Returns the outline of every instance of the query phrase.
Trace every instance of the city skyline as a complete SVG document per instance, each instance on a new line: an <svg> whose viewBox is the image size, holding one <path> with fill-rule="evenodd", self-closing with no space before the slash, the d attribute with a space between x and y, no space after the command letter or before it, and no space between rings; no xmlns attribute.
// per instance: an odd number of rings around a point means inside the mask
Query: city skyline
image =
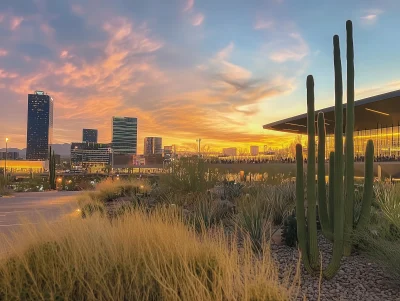
<svg viewBox="0 0 400 301"><path fill-rule="evenodd" d="M1 114L0 125L4 130L0 135L1 142L8 136L13 147L24 148L26 143L26 95L41 88L54 98L54 143L68 143L81 140L81 128L98 128L100 141L111 141L111 116L137 116L139 121L138 142L149 136L162 136L166 145L174 144L194 148L198 137L212 147L220 149L230 147L249 147L254 144L276 146L293 141L293 135L264 131L261 125L305 112L305 79L307 74L315 74L316 109L333 105L333 87L332 36L337 33L341 36L342 51L345 43L343 22L348 19L354 20L356 64L356 99L400 89L397 71L400 66L397 56L398 41L394 38L400 4L397 0L323 3L311 1L304 6L293 0L250 1L245 4L224 0L218 1L173 0L167 3L153 0L132 5L127 0L118 0L111 5L108 1L100 0L101 5L86 0L78 2L64 1L58 3L34 2L0 3L0 32L4 38L0 51L0 72L3 110ZM143 144L138 143L138 154L143 152Z"/></svg>

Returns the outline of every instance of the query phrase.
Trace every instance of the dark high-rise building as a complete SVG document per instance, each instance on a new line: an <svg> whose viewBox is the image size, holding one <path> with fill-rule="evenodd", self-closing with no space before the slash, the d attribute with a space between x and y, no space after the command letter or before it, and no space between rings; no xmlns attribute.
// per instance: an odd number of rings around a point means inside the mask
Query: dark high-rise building
<svg viewBox="0 0 400 301"><path fill-rule="evenodd" d="M148 137L144 138L144 155L160 155L163 153L162 144L162 138L160 137Z"/></svg>
<svg viewBox="0 0 400 301"><path fill-rule="evenodd" d="M137 127L138 125L137 118L125 117L113 117L112 126L112 144L113 152L117 154L132 154L137 155L137 136L138 132Z"/></svg>
<svg viewBox="0 0 400 301"><path fill-rule="evenodd" d="M82 141L84 142L97 143L98 135L98 130L96 129L83 129L83 137Z"/></svg>
<svg viewBox="0 0 400 301"><path fill-rule="evenodd" d="M52 143L53 129L53 99L43 91L35 91L35 94L28 94L28 109L27 132L27 141L26 160L47 160L49 156L49 147Z"/></svg>

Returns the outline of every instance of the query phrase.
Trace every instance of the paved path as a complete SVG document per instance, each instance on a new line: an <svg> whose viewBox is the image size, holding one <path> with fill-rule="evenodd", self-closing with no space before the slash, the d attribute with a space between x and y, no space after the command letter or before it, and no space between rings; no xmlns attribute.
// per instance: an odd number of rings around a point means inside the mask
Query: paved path
<svg viewBox="0 0 400 301"><path fill-rule="evenodd" d="M52 221L57 219L66 214L70 214L78 209L76 198L79 192L60 192L53 191L49 192L16 193L13 197L9 198L4 197L0 198L0 234L8 234L18 229L21 225L28 224L35 224L44 219L47 221Z"/></svg>

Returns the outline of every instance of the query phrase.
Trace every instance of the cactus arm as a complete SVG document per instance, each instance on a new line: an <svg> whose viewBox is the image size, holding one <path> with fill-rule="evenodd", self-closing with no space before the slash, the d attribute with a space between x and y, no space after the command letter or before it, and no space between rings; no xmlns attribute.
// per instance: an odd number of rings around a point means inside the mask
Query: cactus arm
<svg viewBox="0 0 400 301"><path fill-rule="evenodd" d="M296 146L296 206L297 228L297 234L302 261L305 268L309 273L314 273L310 265L307 244L307 235L305 218L304 207L304 183L303 160L302 147L299 143Z"/></svg>
<svg viewBox="0 0 400 301"><path fill-rule="evenodd" d="M330 227L333 232L334 226L334 207L335 209L334 202L334 153L335 155L334 151L330 152L329 163L329 211ZM330 240L333 240L333 236L332 236Z"/></svg>
<svg viewBox="0 0 400 301"><path fill-rule="evenodd" d="M315 167L315 121L314 98L314 80L311 74L307 78L307 121L308 143L307 175L307 212L308 232L309 254L310 265L313 269L317 269L319 265L319 253L317 241L316 209L316 187L315 174L316 176Z"/></svg>
<svg viewBox="0 0 400 301"><path fill-rule="evenodd" d="M320 112L317 119L318 131L318 184L318 203L319 217L322 229L325 236L329 236L332 231L330 227L330 224L327 207L326 187L325 174L325 124L324 113Z"/></svg>
<svg viewBox="0 0 400 301"><path fill-rule="evenodd" d="M343 110L343 95L342 72L340 54L339 38L336 34L333 38L334 52L335 87L335 163L335 168L334 182L335 188L334 201L335 205L334 212L334 234L333 254L332 259L324 273L325 278L330 279L336 274L340 267L340 263L343 253L344 215L343 188Z"/></svg>
<svg viewBox="0 0 400 301"><path fill-rule="evenodd" d="M360 217L357 224L357 229L362 228L366 226L369 221L372 201L373 193L373 182L374 178L373 169L374 145L372 140L368 140L366 148L365 163L365 171L364 188L362 204Z"/></svg>
<svg viewBox="0 0 400 301"><path fill-rule="evenodd" d="M346 119L346 125L345 154L346 155L345 162L345 190L346 200L344 205L345 207L344 246L344 256L350 256L352 247L351 235L353 230L354 220L354 164L354 113L354 59L353 36L352 22L349 19L346 23L347 43L347 96Z"/></svg>

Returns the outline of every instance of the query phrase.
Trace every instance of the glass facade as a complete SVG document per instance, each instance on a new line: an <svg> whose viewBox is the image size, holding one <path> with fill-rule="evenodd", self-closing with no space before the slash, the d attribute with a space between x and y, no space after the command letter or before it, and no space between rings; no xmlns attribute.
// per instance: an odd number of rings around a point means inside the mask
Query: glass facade
<svg viewBox="0 0 400 301"><path fill-rule="evenodd" d="M83 137L82 141L84 142L97 143L98 141L98 130L96 129L83 129Z"/></svg>
<svg viewBox="0 0 400 301"><path fill-rule="evenodd" d="M365 154L366 145L368 140L372 139L374 143L375 160L387 161L398 160L400 159L400 124L395 126L385 127L377 127L376 129L356 131L354 133L354 147L355 159L358 160L363 158ZM328 135L326 141L326 152L325 157L329 159L329 152L334 150L334 135Z"/></svg>
<svg viewBox="0 0 400 301"><path fill-rule="evenodd" d="M137 131L138 125L137 118L125 117L113 117L112 124L112 144L113 152L117 154L132 154L137 155L137 141L138 129Z"/></svg>
<svg viewBox="0 0 400 301"><path fill-rule="evenodd" d="M147 155L160 155L163 153L162 144L162 138L160 137L147 137L145 138L144 139L144 154Z"/></svg>
<svg viewBox="0 0 400 301"><path fill-rule="evenodd" d="M52 143L53 129L53 99L48 95L41 91L37 91L33 94L28 94L28 109L27 132L27 141L26 160L47 160L49 156L49 147Z"/></svg>

